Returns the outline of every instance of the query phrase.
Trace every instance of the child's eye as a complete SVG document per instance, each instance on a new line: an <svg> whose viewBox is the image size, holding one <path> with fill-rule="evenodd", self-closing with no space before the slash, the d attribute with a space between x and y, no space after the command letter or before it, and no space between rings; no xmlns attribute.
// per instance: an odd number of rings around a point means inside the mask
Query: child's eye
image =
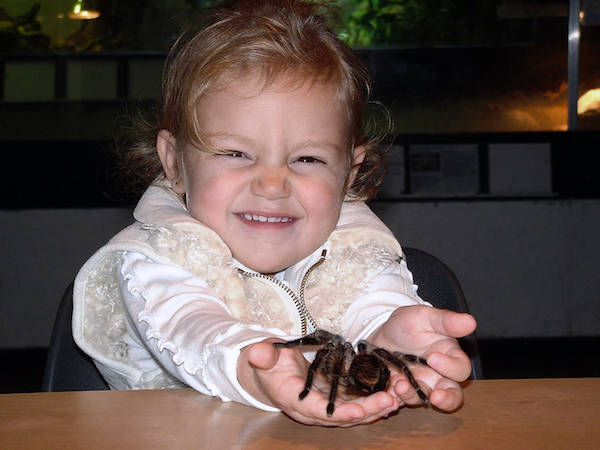
<svg viewBox="0 0 600 450"><path fill-rule="evenodd" d="M324 163L324 161L315 157L309 156L302 156L298 158L297 161L303 163Z"/></svg>
<svg viewBox="0 0 600 450"><path fill-rule="evenodd" d="M246 154L240 151L230 150L226 150L221 153L224 157L225 156L236 158L245 158L246 156Z"/></svg>

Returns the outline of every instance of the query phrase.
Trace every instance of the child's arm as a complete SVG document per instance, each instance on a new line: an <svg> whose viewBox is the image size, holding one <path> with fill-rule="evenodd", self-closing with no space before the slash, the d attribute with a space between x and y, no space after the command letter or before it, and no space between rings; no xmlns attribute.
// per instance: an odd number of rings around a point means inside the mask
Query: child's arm
<svg viewBox="0 0 600 450"><path fill-rule="evenodd" d="M224 400L233 400L271 411L276 410L271 405L262 403L253 398L239 385L237 377L237 360L241 349L255 342L260 342L270 337L279 336L284 339L289 337L281 331L243 323L233 318L227 308L205 282L191 273L174 265L158 263L140 254L129 252L122 256L119 272L119 282L125 306L129 314L127 322L129 342L128 356L132 363L139 368L145 378L155 377L163 369L180 381L205 394L218 396Z"/></svg>
<svg viewBox="0 0 600 450"><path fill-rule="evenodd" d="M475 319L468 314L460 314L431 307L418 296L417 288L404 258L397 264L387 264L367 282L367 291L350 306L344 316L343 334L347 339L356 344L360 339L366 339L375 345L390 350L421 356L427 359L431 368L416 366L411 370L426 392L431 395L430 400L433 405L445 411L453 411L461 405L463 399L462 390L458 382L467 378L471 370L470 360L460 347L455 339L470 334L476 327ZM403 375L395 374L391 378L389 393L397 398L401 403L414 405L423 403Z"/></svg>

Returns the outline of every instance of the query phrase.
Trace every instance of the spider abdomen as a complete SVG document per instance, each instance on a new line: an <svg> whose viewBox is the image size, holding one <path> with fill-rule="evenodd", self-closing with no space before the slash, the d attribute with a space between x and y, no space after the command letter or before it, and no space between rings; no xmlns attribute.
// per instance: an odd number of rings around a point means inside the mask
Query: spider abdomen
<svg viewBox="0 0 600 450"><path fill-rule="evenodd" d="M371 354L362 353L355 356L351 364L348 372L349 378L355 387L366 392L371 393L381 391L386 389L390 375L390 371L380 359Z"/></svg>

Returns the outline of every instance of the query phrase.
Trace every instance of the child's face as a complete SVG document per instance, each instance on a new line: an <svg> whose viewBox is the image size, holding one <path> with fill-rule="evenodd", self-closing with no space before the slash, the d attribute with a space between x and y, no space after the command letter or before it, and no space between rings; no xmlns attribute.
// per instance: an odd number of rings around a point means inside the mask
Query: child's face
<svg viewBox="0 0 600 450"><path fill-rule="evenodd" d="M164 131L159 136L157 146L168 178L178 181L174 190L185 194L189 210L192 216L218 233L231 250L234 257L247 267L262 273L273 273L285 269L312 253L324 243L336 225L345 193L345 186L350 186L358 169L351 169L351 164L360 162L365 155L362 146L354 149L351 161L346 142L346 123L343 109L335 97L334 87L330 85L305 83L291 89L280 82L261 92L257 80L250 78L208 95L199 104L199 125L210 141L223 154L201 151L189 145L183 150L183 167L177 172L177 159L170 135Z"/></svg>

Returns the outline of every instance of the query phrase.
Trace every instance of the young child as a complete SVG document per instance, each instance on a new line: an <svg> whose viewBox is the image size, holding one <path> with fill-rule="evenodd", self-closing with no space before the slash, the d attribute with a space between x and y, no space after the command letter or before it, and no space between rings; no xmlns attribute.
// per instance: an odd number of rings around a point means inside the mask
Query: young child
<svg viewBox="0 0 600 450"><path fill-rule="evenodd" d="M430 367L416 367L413 372L435 407L450 411L460 406L463 394L458 383L470 374L470 362L455 340L476 328L472 316L434 309L419 298L397 241L362 201L375 191L380 155L363 129L363 116L369 94L369 81L361 61L322 24L313 4L296 0L248 1L211 15L207 25L198 30L189 28L176 43L166 63L158 123L147 132L152 138L141 142L133 150L131 173L143 174L150 184L134 211L135 223L116 236L84 265L77 277L74 290L73 334L77 344L92 357L112 389L191 387L203 393L273 411L281 410L302 423L345 426L372 421L406 404L418 405L421 401L402 375L393 374L388 390L350 401L338 399L334 415L326 415L327 397L318 390L325 387L325 380L315 380L315 391L299 401L309 363L299 348L275 348L271 343L291 339L321 328L340 334L353 343L366 338L376 345L425 357Z"/></svg>

